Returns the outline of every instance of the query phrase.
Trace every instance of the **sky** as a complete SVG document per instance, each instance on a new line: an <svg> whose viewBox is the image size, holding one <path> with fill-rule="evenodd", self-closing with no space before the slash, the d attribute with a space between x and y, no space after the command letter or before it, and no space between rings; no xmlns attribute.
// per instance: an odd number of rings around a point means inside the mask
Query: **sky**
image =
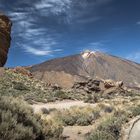
<svg viewBox="0 0 140 140"><path fill-rule="evenodd" d="M121 57L140 63L140 0L0 0L0 10L4 13L9 16L13 23L11 36L12 36L11 48L10 49L8 59L6 66L12 67L15 66L26 66L40 63L50 59L66 56L79 53L85 50L99 51Z"/></svg>

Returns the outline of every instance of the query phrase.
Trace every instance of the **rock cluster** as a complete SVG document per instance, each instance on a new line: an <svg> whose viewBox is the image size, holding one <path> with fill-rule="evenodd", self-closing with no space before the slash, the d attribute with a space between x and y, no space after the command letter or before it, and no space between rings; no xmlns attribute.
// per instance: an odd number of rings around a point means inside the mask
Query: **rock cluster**
<svg viewBox="0 0 140 140"><path fill-rule="evenodd" d="M116 82L111 80L94 79L90 79L86 81L84 81L76 82L73 86L72 88L77 91L84 91L88 93L92 93L93 92L97 93L101 91L106 91L112 88L112 89L117 88L121 88L123 86L123 82L121 81Z"/></svg>
<svg viewBox="0 0 140 140"><path fill-rule="evenodd" d="M122 81L118 81L116 82L112 80L108 79L109 80L104 80L104 85L106 89L108 89L114 87L122 87L123 86L123 82Z"/></svg>
<svg viewBox="0 0 140 140"><path fill-rule="evenodd" d="M4 66L5 62L6 63L8 51L10 46L11 37L10 36L11 28L12 24L9 18L6 16L0 13L0 67Z"/></svg>
<svg viewBox="0 0 140 140"><path fill-rule="evenodd" d="M72 88L76 90L83 90L88 93L90 93L94 91L94 92L98 92L102 90L101 89L100 87L102 82L99 80L90 79L87 81L83 81L77 82L74 84Z"/></svg>
<svg viewBox="0 0 140 140"><path fill-rule="evenodd" d="M33 78L33 77L32 73L23 67L17 66L19 67L15 67L15 68L11 70L15 73L22 74L23 75L31 77L29 78Z"/></svg>

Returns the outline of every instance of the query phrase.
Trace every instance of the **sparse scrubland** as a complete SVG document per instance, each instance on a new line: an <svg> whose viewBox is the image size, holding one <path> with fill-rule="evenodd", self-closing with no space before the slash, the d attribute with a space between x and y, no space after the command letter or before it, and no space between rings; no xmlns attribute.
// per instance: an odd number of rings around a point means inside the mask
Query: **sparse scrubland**
<svg viewBox="0 0 140 140"><path fill-rule="evenodd" d="M55 120L59 120L64 126L74 126L72 125L86 126L91 125L94 121L100 117L100 110L98 109L92 109L94 108L89 106L85 107L80 107L74 106L69 109L67 109L59 111L55 111L53 115L52 116Z"/></svg>
<svg viewBox="0 0 140 140"><path fill-rule="evenodd" d="M29 78L28 76L13 72L13 71L8 69L5 72L4 76L0 77L0 139L13 140L21 139L40 140L49 140L65 139L61 136L64 128L70 126L81 126L79 127L88 126L93 127L93 129L90 133L86 134L84 139L91 140L118 140L121 136L121 127L134 117L140 115L140 96L139 92L129 91L131 92L125 92L118 90L115 92L88 94L70 92L70 91L66 92L63 90L51 90L42 82L33 78ZM52 102L56 101L67 100L65 99L74 100L82 100L87 103L91 104L95 104L95 107L89 105L89 106L82 107L74 106L67 109L49 109L43 108L36 115L33 110L30 106L30 104L35 104L39 102L44 103ZM80 134L83 132L79 132L79 136Z"/></svg>
<svg viewBox="0 0 140 140"><path fill-rule="evenodd" d="M45 120L43 120L39 114L37 115L34 114L32 108L27 105L27 103L20 99L11 97L3 96L1 96L0 99L0 139L3 140L17 140L21 139L23 140L27 139L34 140L44 140L52 138L59 138L61 135L63 129L61 126L52 124L52 122L45 122Z"/></svg>
<svg viewBox="0 0 140 140"><path fill-rule="evenodd" d="M32 104L34 102L47 102L64 99L68 99L71 98L62 91L58 90L55 91L49 90L45 83L42 82L33 78L29 78L28 76L20 74L21 73L16 73L9 69L10 70L6 70L4 76L0 78L0 95L10 96L23 98L27 102Z"/></svg>

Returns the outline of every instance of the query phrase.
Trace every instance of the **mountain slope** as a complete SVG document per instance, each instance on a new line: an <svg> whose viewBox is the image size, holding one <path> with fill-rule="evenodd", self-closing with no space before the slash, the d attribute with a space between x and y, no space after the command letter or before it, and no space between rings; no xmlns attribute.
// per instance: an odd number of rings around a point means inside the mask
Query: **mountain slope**
<svg viewBox="0 0 140 140"><path fill-rule="evenodd" d="M111 79L117 81L121 80L124 81L125 85L133 87L137 87L140 86L140 64L134 63L134 62L123 59L113 56L98 52L93 52L87 51L80 54L70 56L51 60L37 65L32 66L30 69L34 76L39 79L49 83L56 83L64 87L69 87L73 85L73 82L79 80L91 77L94 78Z"/></svg>

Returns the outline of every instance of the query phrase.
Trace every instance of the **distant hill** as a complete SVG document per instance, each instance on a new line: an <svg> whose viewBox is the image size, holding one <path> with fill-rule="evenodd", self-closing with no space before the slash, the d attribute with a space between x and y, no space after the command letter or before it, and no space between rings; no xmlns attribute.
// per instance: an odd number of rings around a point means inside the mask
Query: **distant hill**
<svg viewBox="0 0 140 140"><path fill-rule="evenodd" d="M73 85L74 81L83 80L89 78L90 78L111 79L117 81L124 81L125 86L136 87L140 87L140 64L124 59L114 56L99 52L86 51L82 53L70 56L51 60L30 67L29 69L33 74L36 78L44 81L48 83L56 83L61 86L64 87L70 87Z"/></svg>

